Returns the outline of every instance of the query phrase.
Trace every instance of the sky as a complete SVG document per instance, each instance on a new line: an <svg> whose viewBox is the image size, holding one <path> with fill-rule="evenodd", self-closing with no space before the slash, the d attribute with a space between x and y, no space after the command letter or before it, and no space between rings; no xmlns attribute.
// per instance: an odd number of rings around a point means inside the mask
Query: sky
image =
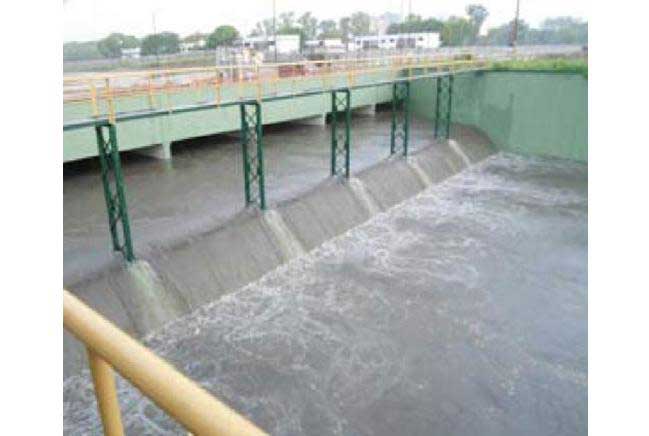
<svg viewBox="0 0 649 436"><path fill-rule="evenodd" d="M234 1L210 0L63 0L64 20L63 41L83 41L99 39L113 32L132 34L140 37L153 32L153 17L155 13L156 31L172 31L185 36L197 31L210 32L220 24L232 24L246 35L258 21L272 16L272 0L238 0ZM464 15L465 5L472 3L480 3L490 11L483 28L498 26L511 20L515 12L516 0L326 0L276 0L277 15L283 12L294 11L297 16L309 11L319 19L337 19L357 11L363 11L375 16L387 12L407 14L409 10L424 17L446 18L451 15ZM568 15L587 19L588 0L520 0L520 18L533 25L539 24L544 18Z"/></svg>

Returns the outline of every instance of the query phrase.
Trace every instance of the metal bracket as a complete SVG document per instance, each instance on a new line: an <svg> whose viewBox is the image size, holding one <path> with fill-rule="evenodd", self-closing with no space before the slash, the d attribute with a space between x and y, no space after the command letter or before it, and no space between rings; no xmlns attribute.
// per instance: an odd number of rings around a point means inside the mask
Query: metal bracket
<svg viewBox="0 0 649 436"><path fill-rule="evenodd" d="M246 206L254 205L264 210L266 207L263 154L261 104L258 102L240 103L241 123L241 138L243 157L245 198Z"/></svg>
<svg viewBox="0 0 649 436"><path fill-rule="evenodd" d="M436 139L441 138L448 140L450 136L450 127L452 115L452 99L454 76L452 75L443 76L437 77L436 84L436 99L435 122L435 131L434 135Z"/></svg>
<svg viewBox="0 0 649 436"><path fill-rule="evenodd" d="M351 103L351 93L349 89L334 91L331 94L332 99L331 142L331 176L337 176L342 175L346 178L349 178L350 170L350 159ZM341 111L344 114L343 119L344 126L338 126Z"/></svg>
<svg viewBox="0 0 649 436"><path fill-rule="evenodd" d="M402 153L404 157L408 155L408 151L410 119L410 81L396 82L393 85L392 108L391 140L390 147L390 154Z"/></svg>
<svg viewBox="0 0 649 436"><path fill-rule="evenodd" d="M115 124L109 123L95 126L98 152L101 168L101 174L112 242L113 250L121 252L127 261L132 262L135 258L133 252L128 212L125 191L125 185L122 173ZM106 141L105 132L109 133ZM121 226L121 232L117 230Z"/></svg>

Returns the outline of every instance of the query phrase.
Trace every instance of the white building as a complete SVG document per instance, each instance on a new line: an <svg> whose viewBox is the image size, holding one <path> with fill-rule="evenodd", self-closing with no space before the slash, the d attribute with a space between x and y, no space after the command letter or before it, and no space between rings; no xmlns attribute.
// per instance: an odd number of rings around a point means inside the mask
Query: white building
<svg viewBox="0 0 649 436"><path fill-rule="evenodd" d="M358 36L354 37L350 46L350 50L386 49L413 48L437 48L440 44L440 35L436 32L428 32L426 33L415 33L393 34Z"/></svg>
<svg viewBox="0 0 649 436"><path fill-rule="evenodd" d="M275 41L277 44L277 52L283 54L298 52L300 51L300 35L277 35L276 38L272 36L247 37L242 39L242 44L244 48L262 51L267 50L274 51L275 47Z"/></svg>
<svg viewBox="0 0 649 436"><path fill-rule="evenodd" d="M305 41L304 45L305 50L309 52L316 53L340 54L346 51L345 45L340 38L325 38L327 39L313 40L309 40Z"/></svg>
<svg viewBox="0 0 649 436"><path fill-rule="evenodd" d="M141 48L138 47L134 48L124 48L122 49L121 58L131 58L135 59L140 58L140 49Z"/></svg>

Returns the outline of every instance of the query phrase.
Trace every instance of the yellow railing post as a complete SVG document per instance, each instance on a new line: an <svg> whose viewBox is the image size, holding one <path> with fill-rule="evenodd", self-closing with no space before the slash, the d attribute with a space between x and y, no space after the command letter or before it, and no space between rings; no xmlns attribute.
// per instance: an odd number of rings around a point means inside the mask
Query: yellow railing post
<svg viewBox="0 0 649 436"><path fill-rule="evenodd" d="M100 414L103 426L105 436L124 436L124 432L121 418L121 414L117 396L114 373L112 367L103 359L91 350L87 348L89 365L91 370L97 403L98 410Z"/></svg>
<svg viewBox="0 0 649 436"><path fill-rule="evenodd" d="M196 435L261 436L267 434L179 372L167 362L162 359L93 310L72 294L63 290L63 319L64 327L91 350L90 357L100 411L110 420L120 413L117 405L111 367L129 381L163 410L180 423L189 431ZM113 421L109 421L111 428L118 428Z"/></svg>

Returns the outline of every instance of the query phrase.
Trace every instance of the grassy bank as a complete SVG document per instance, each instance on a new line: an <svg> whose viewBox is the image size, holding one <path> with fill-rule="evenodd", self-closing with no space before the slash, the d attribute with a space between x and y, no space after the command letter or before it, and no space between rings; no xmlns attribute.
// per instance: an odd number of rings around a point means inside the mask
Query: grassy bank
<svg viewBox="0 0 649 436"><path fill-rule="evenodd" d="M496 62L491 65L492 69L496 71L525 71L548 72L559 72L580 74L588 79L588 65L587 58L575 58L571 59L559 58L553 59L512 60L508 61Z"/></svg>

